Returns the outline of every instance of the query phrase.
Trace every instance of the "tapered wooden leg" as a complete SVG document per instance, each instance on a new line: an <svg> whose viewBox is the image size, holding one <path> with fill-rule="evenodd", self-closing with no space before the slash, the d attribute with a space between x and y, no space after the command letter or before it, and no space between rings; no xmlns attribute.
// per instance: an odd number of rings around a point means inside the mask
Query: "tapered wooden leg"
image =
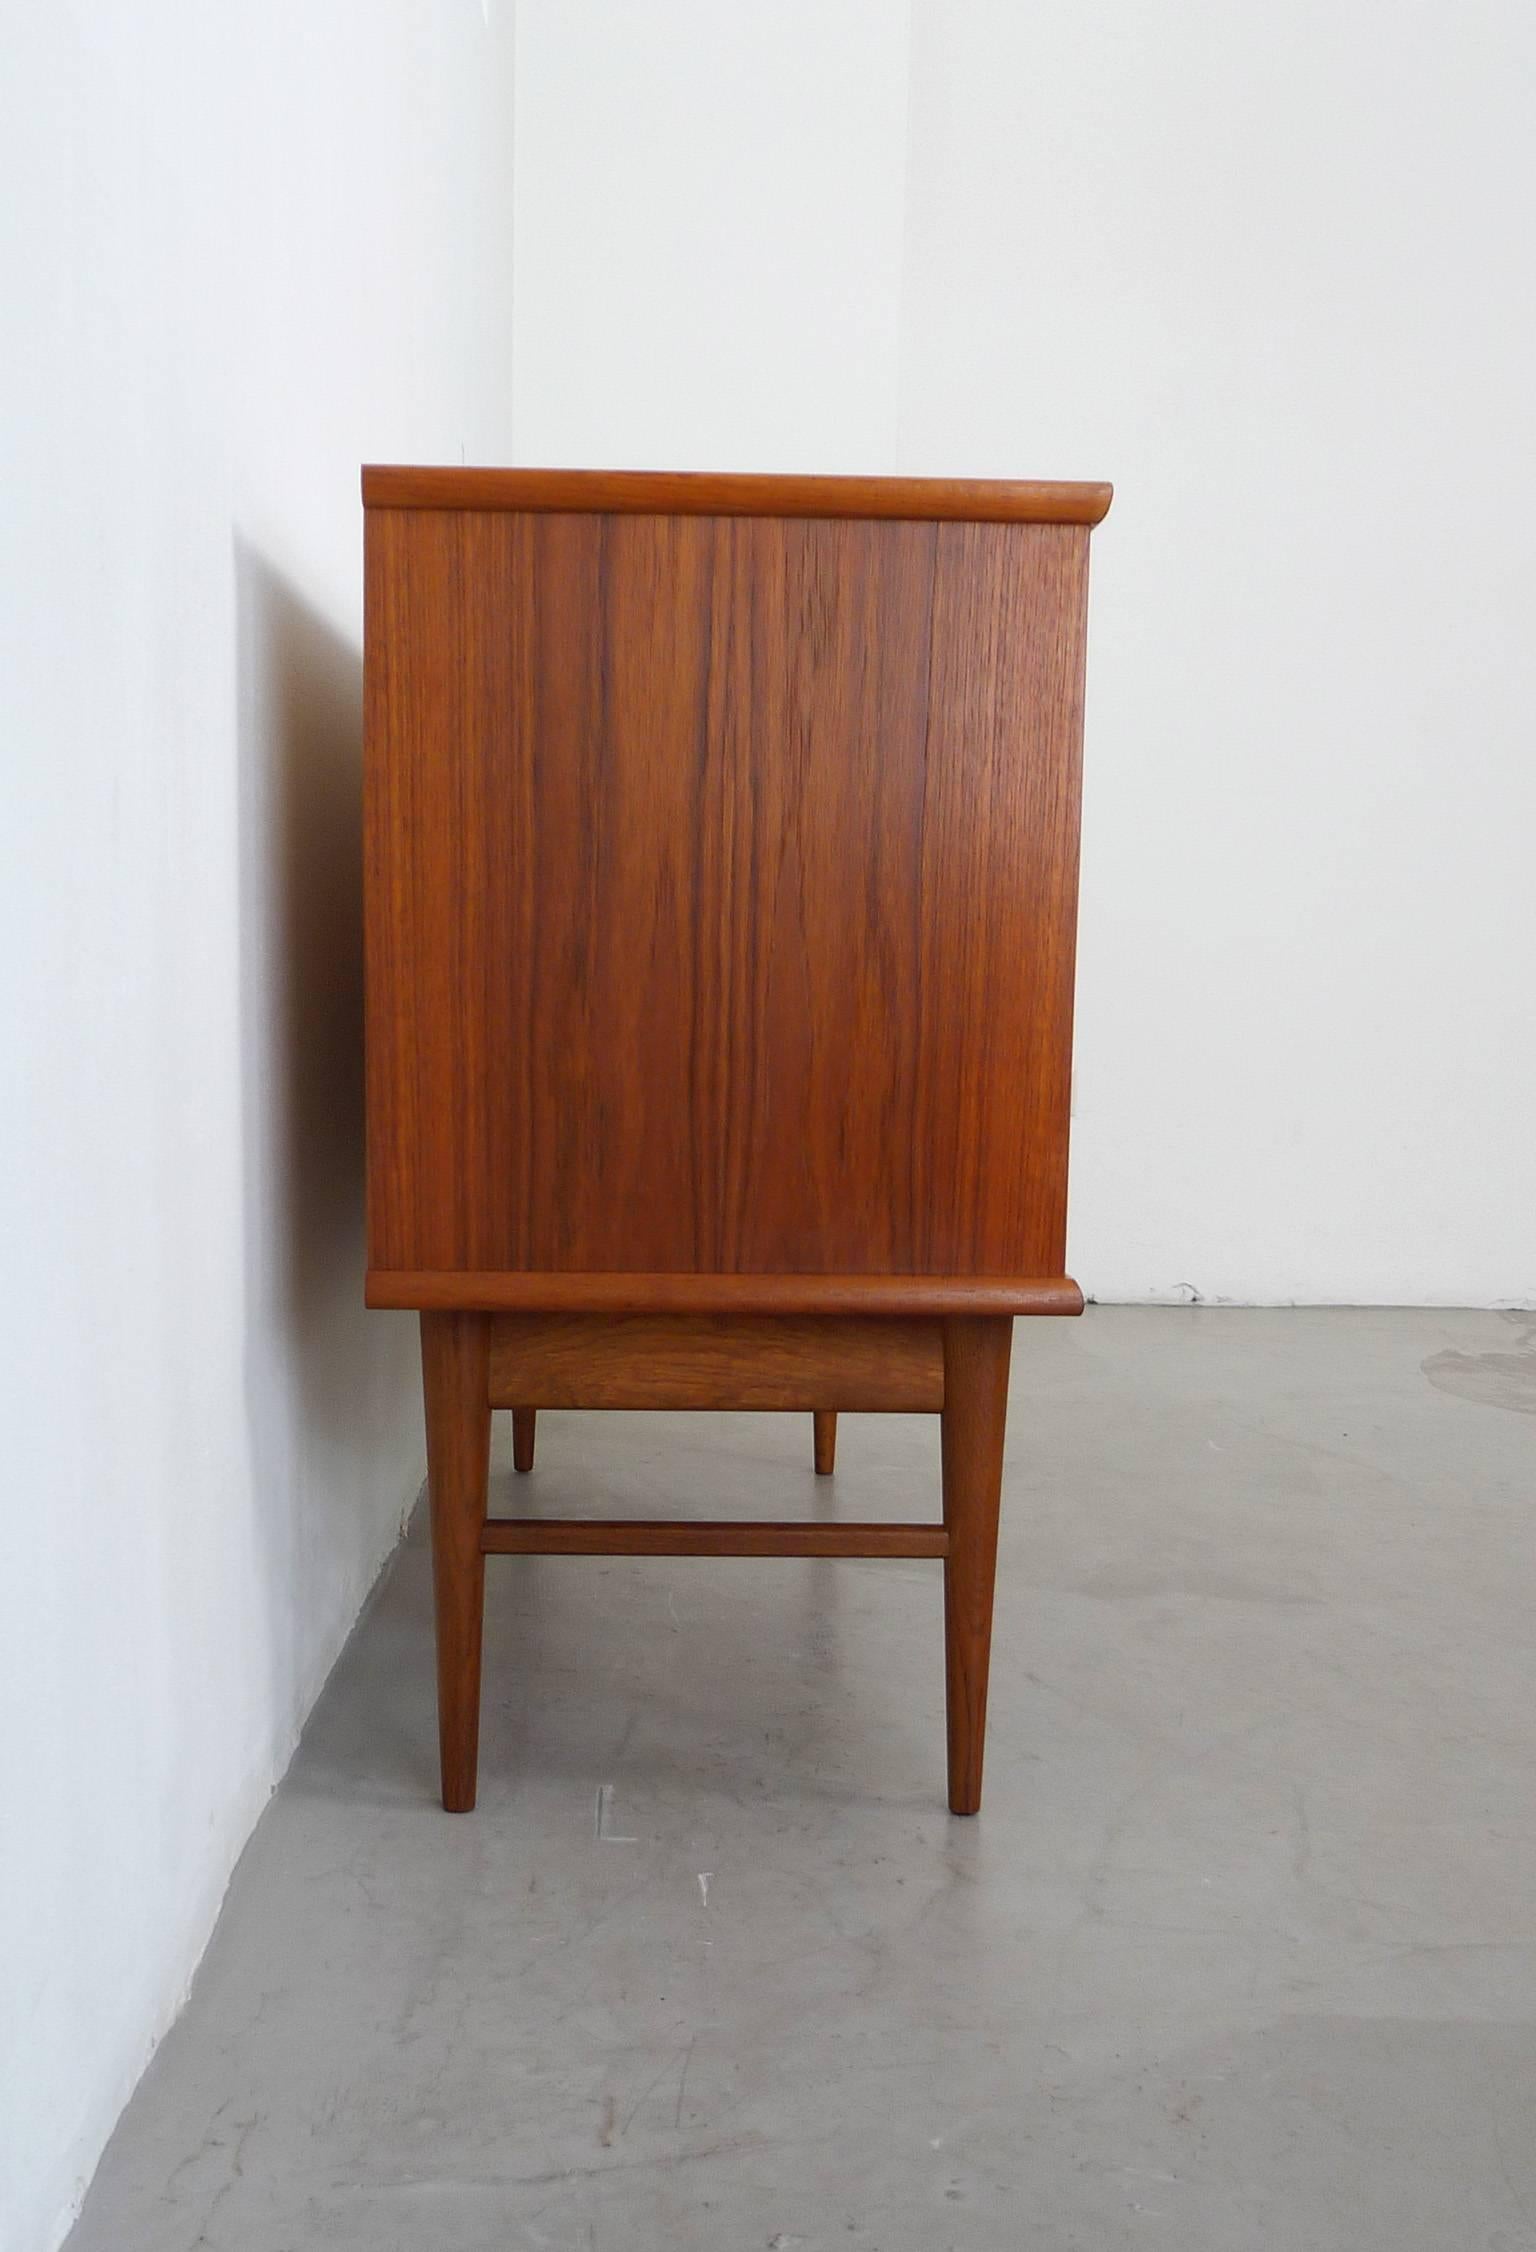
<svg viewBox="0 0 1536 2252"><path fill-rule="evenodd" d="M487 1508L490 1424L488 1355L489 1321L485 1316L459 1313L422 1313L421 1326L435 1611L442 1802L448 1811L469 1811L476 1797L484 1578L484 1559L480 1544Z"/></svg>
<svg viewBox="0 0 1536 2252"><path fill-rule="evenodd" d="M944 1404L941 1417L943 1514L951 1545L944 1566L949 1806L956 1815L977 1813L981 1798L989 1663L1012 1324L1010 1317L968 1317L944 1322Z"/></svg>
<svg viewBox="0 0 1536 2252"><path fill-rule="evenodd" d="M828 1476L834 1472L837 1434L837 1415L835 1411L815 1411L813 1417L814 1468L817 1476Z"/></svg>
<svg viewBox="0 0 1536 2252"><path fill-rule="evenodd" d="M537 1410L530 1408L513 1410L513 1456L515 1470L520 1473L530 1472L534 1465Z"/></svg>

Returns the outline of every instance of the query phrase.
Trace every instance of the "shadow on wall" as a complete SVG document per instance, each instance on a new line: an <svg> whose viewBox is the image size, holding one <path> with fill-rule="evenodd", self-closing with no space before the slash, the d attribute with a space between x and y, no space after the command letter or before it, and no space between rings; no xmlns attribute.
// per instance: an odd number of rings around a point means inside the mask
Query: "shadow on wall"
<svg viewBox="0 0 1536 2252"><path fill-rule="evenodd" d="M245 1258L245 1390L258 1551L265 1574L275 1728L290 1741L420 1484L421 1434L413 1323L364 1312L361 844L361 658L259 553L237 536L234 555L238 635L239 883Z"/></svg>

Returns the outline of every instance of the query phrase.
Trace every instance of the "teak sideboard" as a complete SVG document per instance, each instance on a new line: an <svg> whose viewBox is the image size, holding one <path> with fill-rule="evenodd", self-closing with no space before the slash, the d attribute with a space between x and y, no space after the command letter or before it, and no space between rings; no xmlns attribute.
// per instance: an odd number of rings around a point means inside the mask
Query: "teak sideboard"
<svg viewBox="0 0 1536 2252"><path fill-rule="evenodd" d="M943 1561L950 1807L979 1807L1012 1318L1081 1311L1064 1260L1088 541L1111 499L1106 485L383 468L366 469L365 858L369 1305L420 1312L427 1432L444 1806L471 1808L476 1786L484 1563L487 1553L928 1557ZM813 1414L816 1469L832 1471L838 1409L938 1412L942 1425L942 1517L930 1523L606 1521L487 1516L490 1412L512 1408L516 1467L530 1469L539 1406L783 1409Z"/></svg>

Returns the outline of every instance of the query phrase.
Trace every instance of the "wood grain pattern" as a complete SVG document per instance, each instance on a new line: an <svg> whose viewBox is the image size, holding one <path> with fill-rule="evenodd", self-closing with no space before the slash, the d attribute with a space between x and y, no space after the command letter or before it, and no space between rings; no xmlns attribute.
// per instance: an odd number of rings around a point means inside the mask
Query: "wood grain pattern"
<svg viewBox="0 0 1536 2252"><path fill-rule="evenodd" d="M815 1410L832 1404L869 1412L935 1412L943 1403L943 1346L938 1322L894 1319L631 1315L536 1315L494 1317L490 1327L489 1394L493 1405L635 1409Z"/></svg>
<svg viewBox="0 0 1536 2252"><path fill-rule="evenodd" d="M380 510L368 514L367 926L370 1297L382 1304L380 1276L435 1274L919 1277L1049 1281L1063 1270L1086 530L1075 525Z"/></svg>
<svg viewBox="0 0 1536 2252"><path fill-rule="evenodd" d="M980 1808L1012 1325L1007 1320L967 1318L946 1323L944 1335L946 1397L941 1426L943 1509L950 1544L945 1569L945 1623L949 1806L955 1814L974 1814Z"/></svg>
<svg viewBox="0 0 1536 2252"><path fill-rule="evenodd" d="M525 1312L799 1314L897 1315L1012 1314L1023 1316L1076 1316L1084 1310L1081 1289L1068 1277L1037 1281L1023 1278L917 1276L538 1273L488 1273L481 1271L372 1271L366 1276L365 1303L372 1308Z"/></svg>
<svg viewBox="0 0 1536 2252"><path fill-rule="evenodd" d="M534 1555L612 1555L938 1558L948 1555L949 1539L944 1526L896 1523L824 1523L792 1521L616 1520L542 1520L531 1518L491 1518L483 1526L482 1547L486 1553Z"/></svg>
<svg viewBox="0 0 1536 2252"><path fill-rule="evenodd" d="M364 504L371 508L673 515L804 517L1097 524L1109 509L1113 489L1104 483L896 478L384 466L366 466L361 473Z"/></svg>
<svg viewBox="0 0 1536 2252"><path fill-rule="evenodd" d="M476 1314L423 1314L420 1325L425 1406L437 1662L442 1801L446 1811L469 1811L475 1804L479 1723L484 1574L481 1534L486 1517L490 1426L487 1380L488 1323Z"/></svg>

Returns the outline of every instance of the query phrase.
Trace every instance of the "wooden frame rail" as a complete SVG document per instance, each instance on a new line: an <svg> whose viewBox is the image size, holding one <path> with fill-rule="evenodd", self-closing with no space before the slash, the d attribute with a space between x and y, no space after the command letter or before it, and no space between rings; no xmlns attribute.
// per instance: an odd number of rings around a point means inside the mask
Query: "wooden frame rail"
<svg viewBox="0 0 1536 2252"><path fill-rule="evenodd" d="M630 1555L728 1557L941 1558L949 1554L949 1536L942 1524L875 1522L822 1523L803 1521L612 1520L487 1518L479 1542L483 1553L541 1556L572 1555Z"/></svg>
<svg viewBox="0 0 1536 2252"><path fill-rule="evenodd" d="M500 1314L490 1320L489 1385L491 1404L529 1411L544 1407L915 1412L938 1412L944 1397L942 1326L938 1320L898 1317L578 1314Z"/></svg>

